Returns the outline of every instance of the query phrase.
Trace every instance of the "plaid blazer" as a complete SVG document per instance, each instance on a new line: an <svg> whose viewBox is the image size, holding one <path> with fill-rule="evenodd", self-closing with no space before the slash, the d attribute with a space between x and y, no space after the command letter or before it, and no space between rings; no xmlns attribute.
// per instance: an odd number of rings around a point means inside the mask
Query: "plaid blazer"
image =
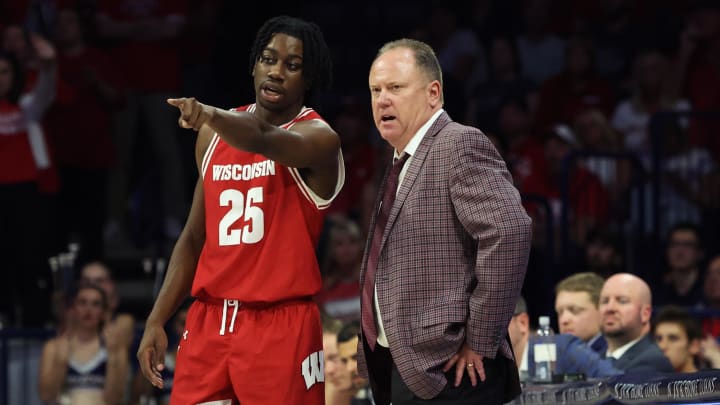
<svg viewBox="0 0 720 405"><path fill-rule="evenodd" d="M410 161L383 234L376 273L376 287L381 314L392 357L404 382L418 396L425 399L433 398L447 385L442 367L465 341L481 356L492 358L499 354L513 360L510 344L505 337L524 278L531 244L531 220L526 214L505 163L489 140L478 129L454 123L444 111L427 132ZM361 269L360 282L363 286L369 248L377 212L375 208ZM361 342L358 357L360 373L368 377L363 346ZM374 206L379 206L380 196Z"/></svg>

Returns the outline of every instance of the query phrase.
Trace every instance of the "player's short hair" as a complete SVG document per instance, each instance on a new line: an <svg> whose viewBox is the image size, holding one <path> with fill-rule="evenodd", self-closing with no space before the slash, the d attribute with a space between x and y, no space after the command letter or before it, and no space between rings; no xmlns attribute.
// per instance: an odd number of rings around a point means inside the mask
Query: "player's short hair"
<svg viewBox="0 0 720 405"><path fill-rule="evenodd" d="M376 59L388 51L399 48L407 48L414 52L415 60L415 64L418 69L425 74L429 81L437 80L440 84L441 88L440 95L440 102L444 103L443 88L443 79L441 66L432 47L424 42L412 39L403 38L386 43L382 46L376 55Z"/></svg>
<svg viewBox="0 0 720 405"><path fill-rule="evenodd" d="M264 23L258 31L250 55L250 73L253 69L263 51L275 34L282 33L300 39L303 44L303 64L302 73L306 86L306 97L312 97L317 92L328 90L332 81L332 61L330 52L318 24L297 18L283 15L271 18Z"/></svg>
<svg viewBox="0 0 720 405"><path fill-rule="evenodd" d="M670 323L679 325L685 332L689 343L696 339L700 340L703 336L702 328L697 319L692 316L689 312L682 308L677 306L670 305L662 308L655 317L653 333L660 323Z"/></svg>
<svg viewBox="0 0 720 405"><path fill-rule="evenodd" d="M589 294L592 303L593 303L597 309L599 305L599 300L602 288L605 281L604 278L597 274L592 272L584 272L574 274L562 280L556 285L555 290L556 295L562 291L573 292L585 292Z"/></svg>

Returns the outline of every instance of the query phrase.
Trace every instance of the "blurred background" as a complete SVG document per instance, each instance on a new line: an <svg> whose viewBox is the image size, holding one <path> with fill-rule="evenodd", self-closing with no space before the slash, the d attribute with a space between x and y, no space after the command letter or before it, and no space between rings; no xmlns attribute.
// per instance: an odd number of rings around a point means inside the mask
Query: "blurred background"
<svg viewBox="0 0 720 405"><path fill-rule="evenodd" d="M333 90L315 101L320 112L341 136L348 174L345 187L330 210L318 255L326 286L317 299L327 314L347 321L359 317L357 276L372 203L389 155L371 120L367 75L376 52L384 42L402 37L418 38L433 45L443 68L445 108L455 121L478 127L492 140L507 163L534 223L533 249L523 292L531 319L554 312L554 285L568 275L589 270L605 277L623 270L639 275L653 287L655 305L676 304L690 309L703 321L708 333L720 334L715 311L720 304L720 226L720 2L689 0L566 0L368 1L349 3L329 1L275 2L136 0L4 0L0 2L0 314L0 403L32 403L40 343L58 331L69 289L89 265L101 266L116 313L131 316L138 337L164 272L173 244L185 221L197 175L193 132L177 128L177 111L164 103L167 97L187 96L225 109L254 102L249 54L256 30L270 16L287 13L319 24L334 57Z"/></svg>

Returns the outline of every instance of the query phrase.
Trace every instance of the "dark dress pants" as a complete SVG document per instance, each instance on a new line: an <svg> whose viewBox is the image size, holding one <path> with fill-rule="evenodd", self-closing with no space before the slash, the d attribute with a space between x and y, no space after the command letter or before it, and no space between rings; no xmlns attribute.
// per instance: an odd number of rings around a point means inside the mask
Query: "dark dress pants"
<svg viewBox="0 0 720 405"><path fill-rule="evenodd" d="M483 363L486 376L486 380L482 382L478 379L477 385L473 387L469 378L465 372L459 387L454 387L455 373L455 367L445 373L448 383L438 395L431 399L423 399L415 395L403 381L391 356L389 350L377 344L375 351L371 351L367 343L363 341L373 397L376 405L417 405L426 404L441 405L504 404L508 379L513 380L509 373L513 371L509 366L510 361L499 354L495 359L484 359Z"/></svg>

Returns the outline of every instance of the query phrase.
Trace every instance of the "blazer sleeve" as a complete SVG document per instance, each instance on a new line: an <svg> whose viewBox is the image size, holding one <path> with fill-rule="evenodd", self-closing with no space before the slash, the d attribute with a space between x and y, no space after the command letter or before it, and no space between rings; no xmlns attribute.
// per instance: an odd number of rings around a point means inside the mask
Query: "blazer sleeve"
<svg viewBox="0 0 720 405"><path fill-rule="evenodd" d="M521 204L519 192L514 186L506 165L488 138L475 128L462 126L454 143L454 152L450 158L450 196L457 218L466 232L471 238L472 249L476 249L474 272L477 282L469 301L469 315L466 327L468 344L475 351L485 357L494 358L504 337L524 280L531 243L531 221Z"/></svg>
<svg viewBox="0 0 720 405"><path fill-rule="evenodd" d="M589 378L608 377L623 374L622 370L615 368L610 360L602 358L578 338L574 336L566 334L556 335L557 353L557 364L556 373L563 374L583 373Z"/></svg>

